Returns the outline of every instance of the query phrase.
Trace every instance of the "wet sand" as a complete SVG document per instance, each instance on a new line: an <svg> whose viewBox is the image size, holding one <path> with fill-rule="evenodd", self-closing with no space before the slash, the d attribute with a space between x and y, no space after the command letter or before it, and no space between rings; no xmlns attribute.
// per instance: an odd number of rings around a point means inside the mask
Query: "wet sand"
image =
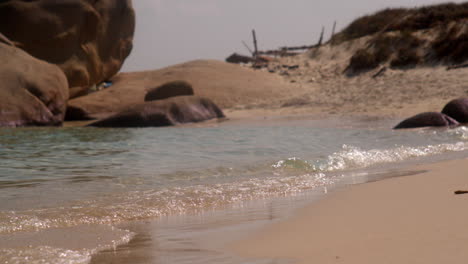
<svg viewBox="0 0 468 264"><path fill-rule="evenodd" d="M423 170L427 172L407 177L391 178L381 181L351 186L330 194L327 198L299 210L287 220L270 225L229 245L229 250L246 258L260 258L274 259L280 263L284 260L293 260L299 263L438 263L465 263L468 257L468 231L466 221L468 217L468 194L455 196L454 192L458 190L468 190L468 160L467 159L415 166L411 170Z"/></svg>

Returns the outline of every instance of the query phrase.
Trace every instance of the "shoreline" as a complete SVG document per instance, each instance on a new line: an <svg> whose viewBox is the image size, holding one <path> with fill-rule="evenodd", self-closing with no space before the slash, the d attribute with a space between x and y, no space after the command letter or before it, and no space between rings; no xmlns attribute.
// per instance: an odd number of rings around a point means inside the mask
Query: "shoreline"
<svg viewBox="0 0 468 264"><path fill-rule="evenodd" d="M320 201L310 204L294 213L292 217L283 221L266 226L242 239L228 245L227 250L243 257L257 259L294 260L300 263L425 263L463 262L468 256L468 252L464 249L468 244L468 232L466 226L468 195L454 195L456 190L468 190L468 182L465 175L468 168L468 159L446 161L414 166L408 169L415 170L425 170L426 172L408 177L389 178L381 181L351 186L333 193Z"/></svg>
<svg viewBox="0 0 468 264"><path fill-rule="evenodd" d="M369 171L367 175L358 175L336 185L310 190L296 196L276 197L248 202L241 205L234 204L223 208L216 208L193 214L168 216L157 220L123 224L118 227L138 234L129 243L112 250L107 250L94 255L91 263L160 263L161 259L168 261L163 263L193 263L221 263L226 264L247 263L288 263L292 260L302 263L312 263L317 260L313 258L302 259L302 255L272 255L272 251L280 253L297 248L304 249L307 253L313 243L320 245L320 241L312 242L297 235L309 231L311 218L309 214L314 213L317 206L326 211L337 209L333 203L336 199L346 210L348 203L353 200L347 198L348 193L375 202L379 201L368 196L368 192L377 193L381 199L385 199L383 195L394 195L390 191L380 194L378 189L374 191L374 185L386 185L396 182L396 188L408 181L412 182L408 188L413 188L415 184L424 186L426 177L435 173L437 179L431 180L430 189L439 183L441 174L453 167L457 169L461 166L467 169L466 160L448 160L405 166L397 169ZM455 196L453 192L460 189L468 189L468 183L458 185L463 175L459 176L447 194L449 196ZM357 263L361 260L354 262L345 262L342 253L339 259L324 260L323 263ZM327 238L329 227L323 222L316 230L323 231L322 237ZM332 220L339 226L342 219L333 214ZM421 202L426 199L416 192L416 199ZM411 199L401 201L409 196L401 196L399 202L411 202ZM468 202L467 197L450 197ZM459 223L463 223L466 213L460 216ZM375 222L372 226L378 229L382 223ZM385 258L386 254L376 256L375 260ZM354 241L360 237L348 237L349 241ZM357 221L365 224L366 214L363 219ZM397 208L388 212L398 214ZM463 210L463 204L459 204L458 210ZM308 239L313 239L317 235L310 235ZM399 260L391 263L405 263ZM287 226L291 230L286 230L282 227ZM184 229L185 234L178 234ZM449 222L441 221L442 225ZM365 189L362 195L360 189ZM388 250L392 251L392 245Z"/></svg>

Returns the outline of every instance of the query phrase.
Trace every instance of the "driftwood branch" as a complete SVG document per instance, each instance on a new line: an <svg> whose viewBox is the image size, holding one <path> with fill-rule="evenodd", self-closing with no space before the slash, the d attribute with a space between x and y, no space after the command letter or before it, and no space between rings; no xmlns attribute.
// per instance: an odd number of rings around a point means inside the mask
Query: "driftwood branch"
<svg viewBox="0 0 468 264"><path fill-rule="evenodd" d="M322 29L320 37L318 42L316 46L321 46L323 41L324 31L325 31L325 27L322 27Z"/></svg>
<svg viewBox="0 0 468 264"><path fill-rule="evenodd" d="M334 21L333 28L332 27L331 37L330 38L332 39L335 33L337 23L338 22Z"/></svg>
<svg viewBox="0 0 468 264"><path fill-rule="evenodd" d="M254 60L257 61L259 55L265 55L285 57L286 56L295 56L301 53L299 52L295 52L293 51L298 51L307 50L319 47L322 45L324 36L325 28L326 27L322 27L322 29L320 37L318 43L314 45L308 45L288 47L287 46L281 47L280 48L276 50L272 50L260 51L258 49L258 45L256 33L255 29L252 30L252 33L254 49L252 52L252 50L243 40L242 42L243 44L249 51L251 53ZM336 26L336 21L335 24Z"/></svg>
<svg viewBox="0 0 468 264"><path fill-rule="evenodd" d="M243 41L242 42L243 44L247 50L248 50L252 57L253 55L254 57L254 53L250 47Z"/></svg>
<svg viewBox="0 0 468 264"><path fill-rule="evenodd" d="M254 49L254 58L256 58L258 54L258 50L257 41L256 34L255 30L252 30L253 39Z"/></svg>
<svg viewBox="0 0 468 264"><path fill-rule="evenodd" d="M382 67L379 71L372 76L373 79L374 77L374 79L383 74L387 69L387 67Z"/></svg>
<svg viewBox="0 0 468 264"><path fill-rule="evenodd" d="M455 69L464 68L468 67L468 63L464 63L464 64L455 65L447 67L447 70L451 70Z"/></svg>

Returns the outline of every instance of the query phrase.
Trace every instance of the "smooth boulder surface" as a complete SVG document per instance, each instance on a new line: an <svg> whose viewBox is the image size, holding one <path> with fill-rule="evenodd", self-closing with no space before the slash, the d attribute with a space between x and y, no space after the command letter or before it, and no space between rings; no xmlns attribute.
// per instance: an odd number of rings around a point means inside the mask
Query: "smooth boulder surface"
<svg viewBox="0 0 468 264"><path fill-rule="evenodd" d="M55 65L44 62L34 58L22 50L6 44L0 43L0 58L2 63L0 65L0 126L4 127L33 126L56 126L62 123L64 118L68 96L68 86L66 77L60 69Z"/></svg>
<svg viewBox="0 0 468 264"><path fill-rule="evenodd" d="M442 113L446 115L451 117L456 120L460 123L468 123L468 97L463 97L465 98L461 98L455 99L451 101L443 108Z"/></svg>
<svg viewBox="0 0 468 264"><path fill-rule="evenodd" d="M460 124L456 120L444 114L437 112L425 112L406 119L393 128L396 129L414 128L425 127L435 127L454 126Z"/></svg>
<svg viewBox="0 0 468 264"><path fill-rule="evenodd" d="M179 96L163 100L153 101L133 106L124 111L99 121L93 123L88 126L97 127L152 127L171 126L179 124L205 121L211 119L224 117L223 111L209 99L195 96Z"/></svg>
<svg viewBox="0 0 468 264"><path fill-rule="evenodd" d="M69 87L82 87L86 89L93 84L97 84L115 75L120 69L125 59L131 53L135 24L135 15L131 0L68 0L64 1L52 0L9 0L0 2L0 31L18 47L37 58L57 65L64 71L69 83Z"/></svg>
<svg viewBox="0 0 468 264"><path fill-rule="evenodd" d="M146 101L163 100L171 97L180 96L184 96L195 95L193 90L192 85L185 81L173 81L164 84L153 89L149 90L144 99Z"/></svg>

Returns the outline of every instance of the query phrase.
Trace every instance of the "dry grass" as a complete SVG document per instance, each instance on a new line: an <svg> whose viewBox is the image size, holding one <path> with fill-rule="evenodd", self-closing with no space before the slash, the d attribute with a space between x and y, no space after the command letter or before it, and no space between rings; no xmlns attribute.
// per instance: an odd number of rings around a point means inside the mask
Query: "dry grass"
<svg viewBox="0 0 468 264"><path fill-rule="evenodd" d="M389 34L387 33L382 33L377 35L368 43L367 47L357 51L350 60L347 73L352 75L358 73L374 69L380 65L385 63L392 58L391 67L408 67L420 63L421 59L417 53L417 48L424 42L408 31Z"/></svg>
<svg viewBox="0 0 468 264"><path fill-rule="evenodd" d="M468 32L463 25L456 24L451 27L447 29L441 31L439 35L436 39L432 44L432 52L428 54L427 59L433 62L441 62L445 64L458 64L463 62L468 59Z"/></svg>
<svg viewBox="0 0 468 264"><path fill-rule="evenodd" d="M393 68L408 68L423 64L428 65L441 64L448 65L459 64L468 60L468 3L457 4L448 3L431 6L409 9L386 9L371 15L358 18L342 31L333 37L332 42L334 44L360 37L372 35L366 46L356 52L351 58L346 72L351 75L374 69L380 65L388 63ZM436 33L436 37L430 35Z"/></svg>
<svg viewBox="0 0 468 264"><path fill-rule="evenodd" d="M372 15L367 15L359 18L355 20L348 26L342 31L333 36L332 41L334 43L339 43L366 36L374 34L380 32L396 19L401 19L407 13L407 9L400 8L398 9L387 9L378 12Z"/></svg>
<svg viewBox="0 0 468 264"><path fill-rule="evenodd" d="M397 56L392 60L391 59L390 66L392 68L409 68L414 67L422 62L422 58L421 57L417 52L416 50L412 49L400 49L398 52Z"/></svg>
<svg viewBox="0 0 468 264"><path fill-rule="evenodd" d="M374 34L380 32L403 31L408 31L413 32L418 30L427 29L442 25L446 25L451 22L468 18L468 3L456 4L452 3L435 5L409 9L405 8L386 9L371 15L367 15L359 18L354 21L342 31L336 34L332 39L332 43L339 43L357 38Z"/></svg>

